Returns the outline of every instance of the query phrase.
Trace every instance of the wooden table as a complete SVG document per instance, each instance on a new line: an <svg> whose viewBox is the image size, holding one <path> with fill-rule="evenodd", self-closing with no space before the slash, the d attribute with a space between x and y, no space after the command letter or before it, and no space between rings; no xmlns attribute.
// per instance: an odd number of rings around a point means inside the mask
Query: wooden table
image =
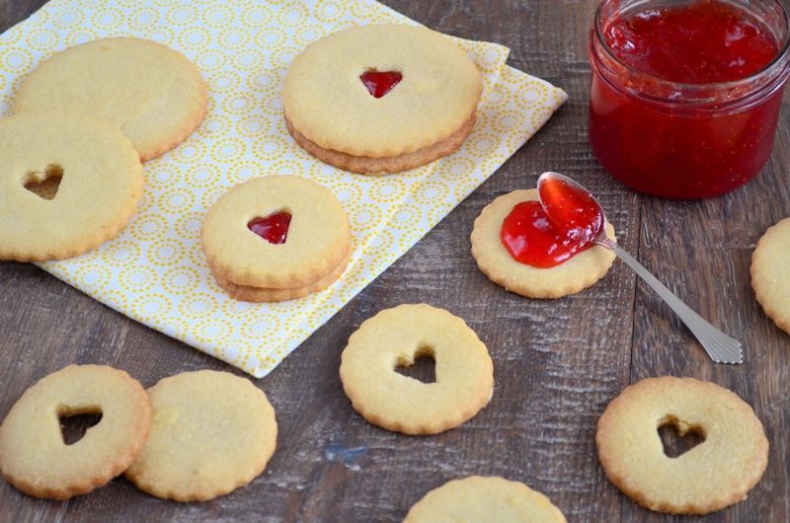
<svg viewBox="0 0 790 523"><path fill-rule="evenodd" d="M280 428L278 449L265 472L249 486L210 503L178 504L146 496L122 478L91 494L63 503L33 499L0 481L0 522L91 521L216 521L377 523L398 522L423 494L448 480L473 474L498 475L523 482L547 494L572 522L660 522L684 520L641 510L607 481L597 459L594 438L596 421L609 401L630 383L655 375L693 376L730 388L754 406L772 444L768 471L746 501L693 522L790 522L788 442L790 339L763 314L749 285L749 263L755 243L767 227L790 214L790 192L786 167L790 159L790 106L784 105L774 154L759 178L726 197L699 202L664 201L635 194L609 178L592 156L586 133L589 79L586 39L595 1L526 0L518 2L472 0L427 2L387 0L393 8L433 28L453 35L502 43L512 49L509 64L563 87L571 97L545 128L429 234L264 379L253 382L267 393L277 412ZM746 365L714 365L671 311L620 262L606 278L584 293L553 301L532 301L506 292L481 274L470 254L469 236L474 218L494 197L514 189L534 187L538 173L556 169L578 179L598 195L617 231L620 243L701 314L745 343ZM424 301L462 316L488 346L495 364L496 387L493 401L478 416L457 429L434 437L406 437L372 427L353 411L338 381L339 358L348 338L361 322L385 307ZM0 262L0 417L4 415L25 389L44 376L71 363L109 364L126 370L147 386L174 373L207 368L242 373L113 311L31 265ZM43 4L44 0L0 0L0 31L21 20Z"/></svg>

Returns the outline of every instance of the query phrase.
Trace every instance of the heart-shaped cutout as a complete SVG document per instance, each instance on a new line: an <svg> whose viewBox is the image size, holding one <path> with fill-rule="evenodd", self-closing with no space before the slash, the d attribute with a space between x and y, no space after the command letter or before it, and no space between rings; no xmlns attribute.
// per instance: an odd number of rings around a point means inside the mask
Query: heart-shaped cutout
<svg viewBox="0 0 790 523"><path fill-rule="evenodd" d="M90 428L98 424L102 418L102 412L99 408L82 411L66 412L59 414L59 421L63 440L66 445L73 445L82 439Z"/></svg>
<svg viewBox="0 0 790 523"><path fill-rule="evenodd" d="M362 74L360 78L362 82L366 87L371 95L378 99L381 98L391 91L402 79L402 73L395 71L378 71L375 69L370 69Z"/></svg>
<svg viewBox="0 0 790 523"><path fill-rule="evenodd" d="M267 241L272 244L283 244L286 242L292 215L284 211L279 211L263 217L259 217L248 222L248 229Z"/></svg>
<svg viewBox="0 0 790 523"><path fill-rule="evenodd" d="M436 364L434 350L430 347L425 346L418 349L411 360L405 358L401 358L394 369L397 373L424 383L428 384L436 382L435 369Z"/></svg>
<svg viewBox="0 0 790 523"><path fill-rule="evenodd" d="M705 441L705 434L701 427L688 424L681 421L673 417L665 420L658 426L658 432L661 439L665 455L670 458L676 458L688 452Z"/></svg>
<svg viewBox="0 0 790 523"><path fill-rule="evenodd" d="M54 199L58 192L63 175L63 168L59 165L48 165L44 172L35 171L29 172L23 186L29 191L44 199L49 200Z"/></svg>

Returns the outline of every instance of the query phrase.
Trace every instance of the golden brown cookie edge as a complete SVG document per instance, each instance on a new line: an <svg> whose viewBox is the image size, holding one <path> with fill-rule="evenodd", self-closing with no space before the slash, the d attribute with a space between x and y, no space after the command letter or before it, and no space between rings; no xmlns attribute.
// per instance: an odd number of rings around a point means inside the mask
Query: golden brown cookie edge
<svg viewBox="0 0 790 523"><path fill-rule="evenodd" d="M149 435L152 421L152 411L150 401L142 385L125 371L108 366L91 364L83 365L77 365L73 364L45 376L23 392L22 396L13 404L0 427L0 469L5 480L19 490L31 496L44 499L67 500L74 496L86 494L109 483L113 479L121 475L140 455ZM47 378L53 374L60 372L78 372L83 368L99 369L103 372L113 372L130 385L128 392L138 396L140 411L138 437L132 440L127 453L118 457L116 462L108 465L100 475L91 478L87 477L66 487L61 488L43 487L15 477L2 467L2 452L4 433L7 428L5 421L10 416L14 406L29 394L34 395L38 391L33 389L39 386Z"/></svg>
<svg viewBox="0 0 790 523"><path fill-rule="evenodd" d="M764 427L751 406L731 390L714 383L687 377L681 378L670 376L643 379L627 387L609 403L597 423L595 439L599 460L609 481L640 506L656 512L679 515L705 515L725 508L742 501L760 480L766 470L768 461L769 443L764 431ZM741 489L734 490L730 495L711 500L707 503L696 503L692 505L681 505L653 500L638 488L632 485L626 476L615 471L616 467L607 465L611 460L602 452L602 448L608 449L606 438L612 438L609 434L613 417L620 404L634 400L633 396L638 396L645 393L643 389L659 389L669 381L687 384L694 387L702 387L727 396L733 401L732 405L744 413L744 419L757 422L753 426L760 429L763 436L759 443L757 451L759 458L750 471L741 470L740 472L750 472L750 478ZM612 453L617 454L619 449L615 449Z"/></svg>
<svg viewBox="0 0 790 523"><path fill-rule="evenodd" d="M406 153L394 156L382 157L355 156L330 149L326 149L311 141L296 129L295 129L286 114L285 119L288 131L300 147L314 157L323 162L344 170L364 175L377 176L397 173L422 166L449 155L458 149L472 132L476 119L476 109L470 118L456 131L443 140L410 153Z"/></svg>

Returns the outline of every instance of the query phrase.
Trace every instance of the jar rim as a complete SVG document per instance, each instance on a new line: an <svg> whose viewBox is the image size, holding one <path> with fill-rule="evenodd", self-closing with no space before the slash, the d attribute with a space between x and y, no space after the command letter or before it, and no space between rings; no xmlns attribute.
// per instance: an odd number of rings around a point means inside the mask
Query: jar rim
<svg viewBox="0 0 790 523"><path fill-rule="evenodd" d="M781 0L771 0L774 4L780 8L787 28L787 34L784 39L784 43L777 53L775 57L762 68L748 76L735 80L721 82L699 83L689 83L672 81L638 69L624 61L614 53L608 44L603 34L602 20L604 7L607 3L618 0L602 0L597 7L595 14L594 26L596 37L606 55L631 74L641 76L664 85L684 90L707 89L714 88L731 89L749 84L765 76L778 66L783 67L790 57L790 13Z"/></svg>

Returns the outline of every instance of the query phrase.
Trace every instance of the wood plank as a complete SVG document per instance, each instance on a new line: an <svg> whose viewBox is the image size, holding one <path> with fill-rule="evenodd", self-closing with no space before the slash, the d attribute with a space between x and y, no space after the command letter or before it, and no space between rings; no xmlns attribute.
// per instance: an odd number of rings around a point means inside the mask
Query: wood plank
<svg viewBox="0 0 790 523"><path fill-rule="evenodd" d="M687 376L714 382L735 392L752 406L763 423L772 445L768 469L764 477L744 502L699 520L706 522L750 521L758 513L761 521L787 521L789 516L786 422L788 399L782 385L787 377L790 340L763 313L751 289L749 271L751 256L758 239L770 225L790 214L790 202L786 180L786 159L790 153L788 147L787 104L785 104L773 157L760 175L746 186L723 197L697 202L679 202L645 198L642 208L640 258L649 270L661 276L685 302L718 327L744 343L746 364L739 366L725 366L712 363L690 333L650 289L638 284L631 380L635 382L646 377L666 375ZM623 519L636 518L646 522L665 521L658 515L644 516L644 512L627 504Z"/></svg>

